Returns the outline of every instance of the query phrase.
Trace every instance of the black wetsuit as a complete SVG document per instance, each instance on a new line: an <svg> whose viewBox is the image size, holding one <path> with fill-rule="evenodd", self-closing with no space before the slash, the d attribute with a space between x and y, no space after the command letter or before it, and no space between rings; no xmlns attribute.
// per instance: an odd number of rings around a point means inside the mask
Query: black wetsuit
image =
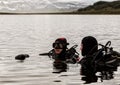
<svg viewBox="0 0 120 85"><path fill-rule="evenodd" d="M80 71L81 75L85 76L81 78L83 79L82 80L86 81L86 83L97 82L96 69L95 70L94 65L91 61L93 60L93 57L89 55L89 56L82 58L80 62L81 64L81 71L80 69L81 73Z"/></svg>

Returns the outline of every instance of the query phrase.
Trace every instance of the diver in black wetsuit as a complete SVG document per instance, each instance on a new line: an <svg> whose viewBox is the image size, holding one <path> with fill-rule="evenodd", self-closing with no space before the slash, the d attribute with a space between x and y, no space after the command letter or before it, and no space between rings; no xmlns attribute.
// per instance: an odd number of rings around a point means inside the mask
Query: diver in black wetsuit
<svg viewBox="0 0 120 85"><path fill-rule="evenodd" d="M87 83L97 82L98 77L100 77L102 82L102 80L107 80L112 79L114 78L113 73L114 75L114 71L117 71L117 67L119 66L120 61L119 57L120 59L120 52L119 54L116 50L115 52L111 46L110 48L111 42L112 41L108 41L105 45L99 44L98 43L96 39L97 38L95 38L91 36L86 36L88 37L84 37L82 40L81 45L81 53L83 57L80 62L81 66L81 75L83 75L82 80L87 81L84 83L88 84ZM100 76L96 76L96 73L99 72L101 73ZM98 50L98 45L102 46L102 48L99 48Z"/></svg>
<svg viewBox="0 0 120 85"><path fill-rule="evenodd" d="M53 44L53 50L51 50L50 55L51 53L50 57L51 55L52 59L54 59L53 65L54 69L61 69L60 72L65 72L67 69L67 63L69 63L69 62L74 64L78 61L79 57L79 56L75 54L76 52L76 50L74 48L70 49L67 48L67 45L69 45L69 42L68 44L66 38L58 38L58 40L57 38Z"/></svg>
<svg viewBox="0 0 120 85"><path fill-rule="evenodd" d="M68 45L70 44L66 42L68 41L64 38L58 38L58 40L57 38L53 44L53 49L54 47L52 57L54 60L53 65L55 69L63 69L60 71L66 71L67 67L67 64L65 63L66 59L66 55L67 45Z"/></svg>
<svg viewBox="0 0 120 85"><path fill-rule="evenodd" d="M93 56L92 56L98 49L98 42L97 41L94 37L90 36L86 36L88 37L84 37L82 40L81 45L81 53L83 57L80 62L81 65L80 74L84 76L83 78L82 76L82 80L87 81L84 83L88 84L87 83L97 82L97 78L98 79L96 75L96 72L94 67L91 63L92 59L93 61Z"/></svg>

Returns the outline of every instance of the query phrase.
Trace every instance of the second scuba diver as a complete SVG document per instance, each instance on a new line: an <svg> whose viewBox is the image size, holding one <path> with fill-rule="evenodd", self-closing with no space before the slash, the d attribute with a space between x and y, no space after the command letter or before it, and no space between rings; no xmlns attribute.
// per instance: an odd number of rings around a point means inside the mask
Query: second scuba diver
<svg viewBox="0 0 120 85"><path fill-rule="evenodd" d="M54 58L53 67L56 71L57 69L59 74L61 72L66 72L68 67L67 68L67 63L71 63L74 64L78 62L79 61L79 57L78 54L75 49L77 46L74 47L74 45L72 48L68 49L67 47L69 44L66 39L67 38L59 38L55 40L55 41L52 45L53 49L49 52L49 55L53 60ZM56 72L57 74L57 71Z"/></svg>

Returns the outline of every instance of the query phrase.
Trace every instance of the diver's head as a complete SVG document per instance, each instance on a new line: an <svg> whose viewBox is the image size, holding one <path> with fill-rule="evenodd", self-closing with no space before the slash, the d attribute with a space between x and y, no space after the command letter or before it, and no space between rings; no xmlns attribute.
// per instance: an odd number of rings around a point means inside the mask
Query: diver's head
<svg viewBox="0 0 120 85"><path fill-rule="evenodd" d="M92 54L98 50L98 43L95 37L89 36L85 37L84 37L81 42L81 52L82 56L84 56L88 54Z"/></svg>
<svg viewBox="0 0 120 85"><path fill-rule="evenodd" d="M55 53L59 54L60 53L64 50L68 49L67 48L67 45L69 45L69 42L68 44L66 38L58 38L58 40L57 38L53 44L53 47L55 51Z"/></svg>

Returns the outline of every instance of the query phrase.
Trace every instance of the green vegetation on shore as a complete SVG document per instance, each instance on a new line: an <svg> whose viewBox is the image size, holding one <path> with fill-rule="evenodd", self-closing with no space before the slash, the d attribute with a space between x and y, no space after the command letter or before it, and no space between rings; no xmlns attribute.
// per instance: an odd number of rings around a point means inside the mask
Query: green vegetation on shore
<svg viewBox="0 0 120 85"><path fill-rule="evenodd" d="M94 3L94 4L87 7L86 8L78 9L79 10L73 13L80 14L120 14L120 1L107 2L105 1L101 1Z"/></svg>

